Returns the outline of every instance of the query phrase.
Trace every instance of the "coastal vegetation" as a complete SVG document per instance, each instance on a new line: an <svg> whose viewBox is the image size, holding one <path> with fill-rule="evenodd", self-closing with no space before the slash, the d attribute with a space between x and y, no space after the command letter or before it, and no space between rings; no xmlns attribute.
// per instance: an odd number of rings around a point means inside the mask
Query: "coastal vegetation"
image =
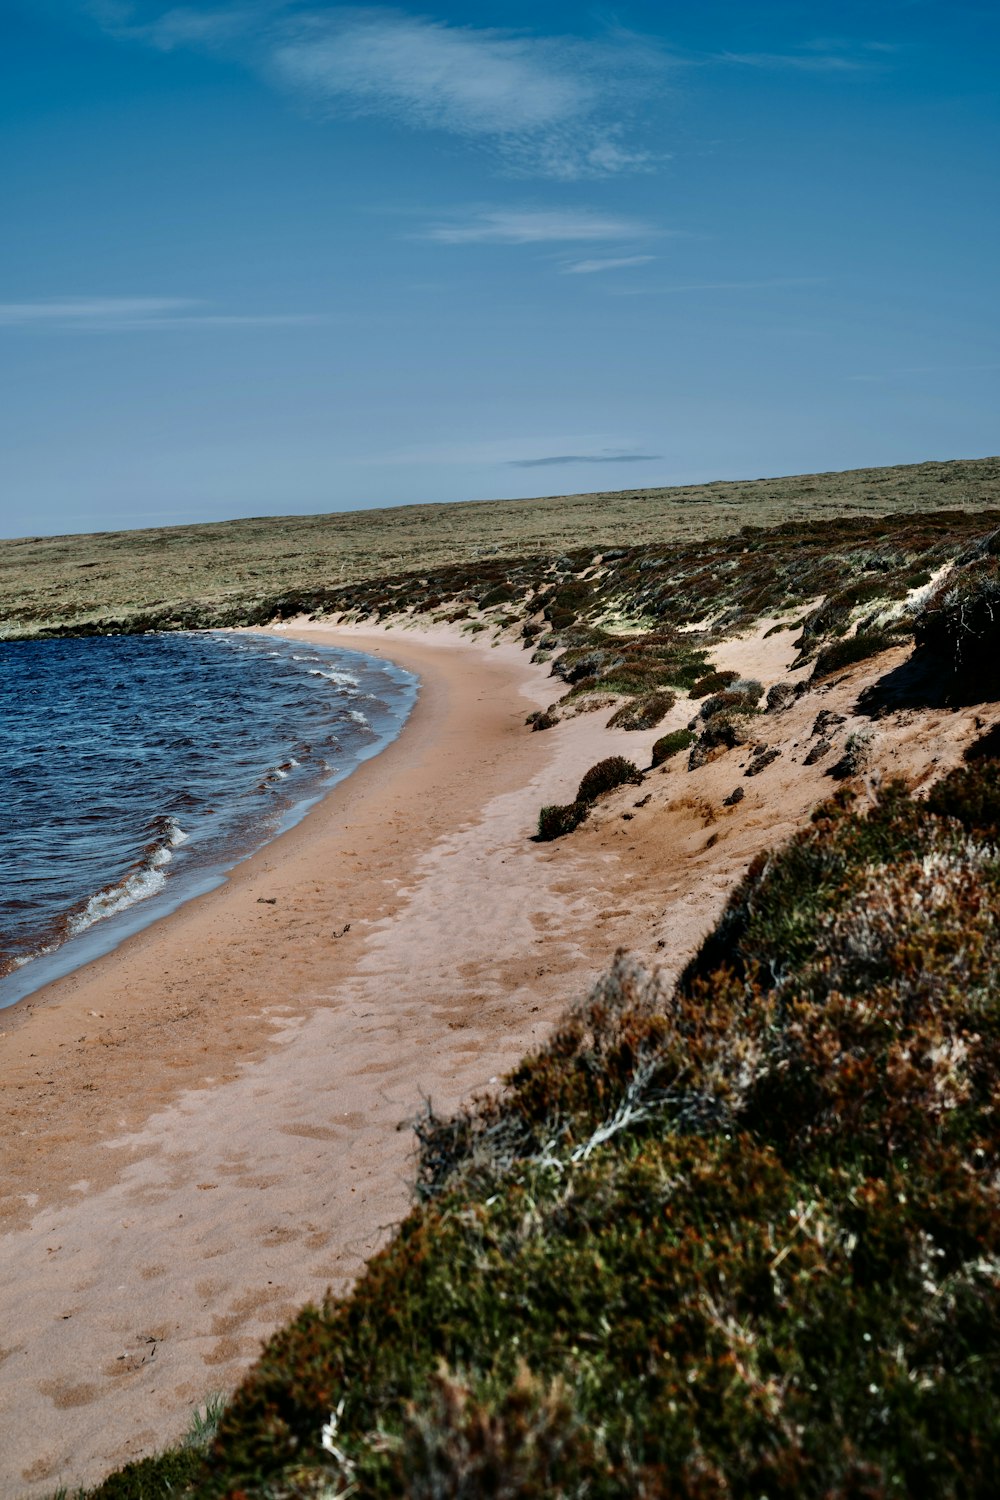
<svg viewBox="0 0 1000 1500"><path fill-rule="evenodd" d="M828 801L785 849L761 853L672 993L623 954L550 1040L492 1093L444 1120L429 1113L417 1124L421 1152L415 1208L346 1299L307 1309L271 1342L221 1417L218 1435L184 1493L201 1496L858 1496L991 1494L1000 1428L1000 1214L995 1183L1000 1151L1000 954L994 917L1000 886L1000 762L981 758L940 781L922 801L891 781L867 814L847 789ZM105 1500L160 1495L149 1460L97 1491Z"/></svg>
<svg viewBox="0 0 1000 1500"><path fill-rule="evenodd" d="M414 1124L419 1150L412 1210L346 1297L307 1307L271 1340L223 1411L213 1441L128 1465L91 1494L101 1500L276 1500L657 1497L881 1500L918 1493L951 1498L991 1496L1000 1437L1000 935L1000 729L986 726L960 766L917 794L903 779L873 776L872 736L829 708L828 687L863 667L867 676L855 710L873 723L890 713L986 702L1000 694L1000 517L986 462L976 508L871 517L817 515L695 541L638 540L628 548L578 544L529 556L479 557L270 598L268 618L308 613L372 622L441 622L517 640L552 671L554 702L531 720L540 729L587 710L680 723L653 742L652 768L671 777L732 753L752 778L783 753L770 726L806 695L817 695L802 764L824 763L832 792L790 842L759 852L709 935L673 986L619 952L596 987L499 1086L445 1118L428 1109ZM588 770L573 802L540 810L537 838L567 837L647 774L621 755ZM791 635L794 678L770 686L713 663L720 642L748 631Z"/></svg>

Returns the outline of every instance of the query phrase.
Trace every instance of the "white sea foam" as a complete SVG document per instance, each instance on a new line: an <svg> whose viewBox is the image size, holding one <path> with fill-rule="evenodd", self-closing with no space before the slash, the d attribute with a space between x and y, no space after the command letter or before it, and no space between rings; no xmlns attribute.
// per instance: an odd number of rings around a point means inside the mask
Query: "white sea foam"
<svg viewBox="0 0 1000 1500"><path fill-rule="evenodd" d="M172 850L187 841L189 837L174 817L168 816L164 821L165 840L155 848L142 865L120 882L97 892L69 922L69 933L74 936L86 930L99 921L115 915L156 894L164 888L167 879L163 868L173 860Z"/></svg>
<svg viewBox="0 0 1000 1500"><path fill-rule="evenodd" d="M69 928L72 935L78 935L99 921L125 910L142 900L147 899L162 890L166 882L166 877L161 868L146 866L135 872L118 885L99 892L90 899L84 909L71 920Z"/></svg>
<svg viewBox="0 0 1000 1500"><path fill-rule="evenodd" d="M319 676L336 684L348 687L359 687L359 681L357 677L343 671L327 671L317 668L311 668L308 675Z"/></svg>

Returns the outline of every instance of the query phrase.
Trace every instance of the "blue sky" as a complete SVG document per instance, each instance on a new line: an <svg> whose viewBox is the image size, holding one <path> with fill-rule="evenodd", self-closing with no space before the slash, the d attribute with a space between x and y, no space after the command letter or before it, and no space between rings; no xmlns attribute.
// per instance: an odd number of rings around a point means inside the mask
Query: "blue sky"
<svg viewBox="0 0 1000 1500"><path fill-rule="evenodd" d="M0 534L17 536L397 504L647 486L980 455L997 452L998 43L1000 14L993 0L658 4L444 3L426 8L241 0L169 6L154 0L4 0L1 24L4 234L0 240L0 376L3 380Z"/></svg>

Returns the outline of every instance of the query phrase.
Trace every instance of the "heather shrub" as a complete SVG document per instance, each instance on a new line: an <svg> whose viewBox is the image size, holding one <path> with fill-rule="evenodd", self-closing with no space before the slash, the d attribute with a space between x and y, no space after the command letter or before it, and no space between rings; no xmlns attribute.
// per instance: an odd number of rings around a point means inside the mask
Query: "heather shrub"
<svg viewBox="0 0 1000 1500"><path fill-rule="evenodd" d="M758 703L763 694L763 686L754 680L738 679L732 682L730 686L708 697L702 705L700 711L700 717L706 721L721 713L741 713L748 714L756 712Z"/></svg>
<svg viewBox="0 0 1000 1500"><path fill-rule="evenodd" d="M653 767L657 767L666 761L689 747L694 741L696 736L690 729L679 729L668 733L662 736L654 742L651 754Z"/></svg>
<svg viewBox="0 0 1000 1500"><path fill-rule="evenodd" d="M690 688L690 697L694 699L700 699L725 690L738 677L738 673L730 669L713 670L699 677Z"/></svg>
<svg viewBox="0 0 1000 1500"><path fill-rule="evenodd" d="M859 630L856 634L836 640L822 648L817 655L812 675L815 680L904 643L900 633L887 630Z"/></svg>
<svg viewBox="0 0 1000 1500"><path fill-rule="evenodd" d="M668 690L647 694L618 708L608 720L607 727L638 731L653 728L661 722L677 701L677 694Z"/></svg>
<svg viewBox="0 0 1000 1500"><path fill-rule="evenodd" d="M581 799L573 803L562 805L551 805L543 806L539 813L537 832L536 836L539 841L550 841L570 833L584 821L589 810L589 804Z"/></svg>
<svg viewBox="0 0 1000 1500"><path fill-rule="evenodd" d="M624 757L615 755L604 759L598 762L587 771L581 780L577 794L578 802L586 804L591 803L604 793L625 784L637 784L641 782L641 773L635 763Z"/></svg>

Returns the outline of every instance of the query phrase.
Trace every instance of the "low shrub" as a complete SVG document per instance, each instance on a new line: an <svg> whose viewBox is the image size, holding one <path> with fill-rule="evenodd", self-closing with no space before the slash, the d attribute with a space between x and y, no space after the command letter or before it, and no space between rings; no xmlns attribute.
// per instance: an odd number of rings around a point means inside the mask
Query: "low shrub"
<svg viewBox="0 0 1000 1500"><path fill-rule="evenodd" d="M904 643L905 636L899 632L878 629L874 630L860 630L854 635L835 640L821 649L816 657L812 677L818 679Z"/></svg>
<svg viewBox="0 0 1000 1500"><path fill-rule="evenodd" d="M603 759L588 770L581 780L577 794L578 803L589 804L606 792L626 784L641 784L642 775L635 763L624 757L616 755Z"/></svg>
<svg viewBox="0 0 1000 1500"><path fill-rule="evenodd" d="M721 713L737 713L750 714L756 712L758 703L763 693L762 685L756 681L736 680L727 688L707 698L700 709L700 717L706 721Z"/></svg>
<svg viewBox="0 0 1000 1500"><path fill-rule="evenodd" d="M677 695L671 691L661 691L648 694L619 707L608 721L607 727L633 731L647 730L657 726L677 702Z"/></svg>
<svg viewBox="0 0 1000 1500"><path fill-rule="evenodd" d="M563 805L544 805L539 813L537 835L538 841L550 841L570 833L583 822L589 811L589 803L581 800Z"/></svg>
<svg viewBox="0 0 1000 1500"><path fill-rule="evenodd" d="M700 699L725 690L738 676L738 672L728 669L710 671L697 679L690 689L690 697L694 699Z"/></svg>
<svg viewBox="0 0 1000 1500"><path fill-rule="evenodd" d="M748 743L753 736L750 722L746 711L725 710L714 713L703 726L699 738L700 744L705 751L723 748L730 749Z"/></svg>
<svg viewBox="0 0 1000 1500"><path fill-rule="evenodd" d="M544 710L537 710L528 716L525 722L535 731L542 731L554 727L559 721L558 716L549 709Z"/></svg>
<svg viewBox="0 0 1000 1500"><path fill-rule="evenodd" d="M678 729L662 736L654 742L652 749L652 764L655 768L689 747L696 740L696 736L690 729Z"/></svg>

